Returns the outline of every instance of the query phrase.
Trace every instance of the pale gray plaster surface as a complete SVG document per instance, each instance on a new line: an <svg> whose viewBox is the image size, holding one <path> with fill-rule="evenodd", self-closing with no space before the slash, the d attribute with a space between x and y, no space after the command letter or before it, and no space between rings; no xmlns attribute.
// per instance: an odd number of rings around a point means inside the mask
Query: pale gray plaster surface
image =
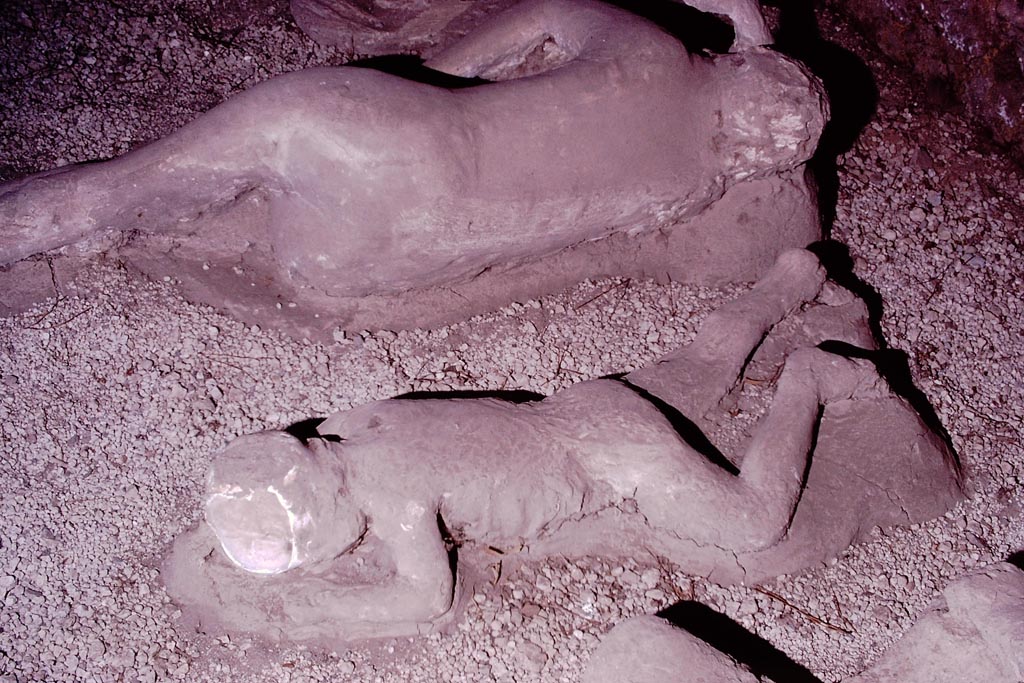
<svg viewBox="0 0 1024 683"><path fill-rule="evenodd" d="M628 620L614 627L604 638L592 656L582 679L583 683L756 683L761 680L731 658L689 633L656 616L639 616Z"/></svg>

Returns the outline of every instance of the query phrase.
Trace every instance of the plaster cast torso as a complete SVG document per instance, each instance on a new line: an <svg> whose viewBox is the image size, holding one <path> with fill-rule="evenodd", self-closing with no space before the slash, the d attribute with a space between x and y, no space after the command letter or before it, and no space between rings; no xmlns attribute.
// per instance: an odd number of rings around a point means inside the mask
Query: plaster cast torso
<svg viewBox="0 0 1024 683"><path fill-rule="evenodd" d="M587 514L600 504L604 491L583 472L564 443L552 438L551 421L543 416L538 404L511 405L497 400L402 400L373 404L328 418L319 428L320 434L341 436L343 442L331 445L345 471L350 494L373 515L376 509L412 504L440 517L454 535L500 548L516 548L546 533L569 517ZM429 416L431 429L423 430L424 416Z"/></svg>
<svg viewBox="0 0 1024 683"><path fill-rule="evenodd" d="M566 554L583 554L593 550L585 543L572 540L572 523L561 533L562 527L609 508L635 511L663 533L684 528L691 538L722 543L722 525L706 525L705 514L721 498L754 497L750 491L736 492L732 475L693 452L658 410L629 387L615 380L596 380L576 384L541 402L516 405L491 399L465 400L425 399L378 402L330 417L317 429L322 435L341 437L341 443L332 444L350 491L373 516L375 507L390 511L410 503L439 516L455 535L500 548L523 548L538 540L563 539Z"/></svg>
<svg viewBox="0 0 1024 683"><path fill-rule="evenodd" d="M681 44L655 26L613 8L587 6L584 36L553 34L568 61L540 74L450 91L367 70L316 70L286 77L298 81L295 90L316 89L301 127L287 120L268 139L268 166L274 179L288 180L274 196L274 252L293 277L329 292L345 294L404 289L433 274L467 274L633 226L652 226L697 206L673 206L680 187L691 188L704 204L713 198L718 166L706 157L706 142L715 123L716 93L707 85L714 70L706 59L689 55ZM480 57L474 36L428 63L443 71L488 73L486 67L465 63ZM520 49L548 36L540 19L521 36L503 27L496 40L509 39L508 50ZM387 89L394 101L385 112L373 104L374 93ZM359 120L364 129L358 138L344 133L344 120ZM458 53L471 49L473 59ZM491 37L485 26L480 37Z"/></svg>

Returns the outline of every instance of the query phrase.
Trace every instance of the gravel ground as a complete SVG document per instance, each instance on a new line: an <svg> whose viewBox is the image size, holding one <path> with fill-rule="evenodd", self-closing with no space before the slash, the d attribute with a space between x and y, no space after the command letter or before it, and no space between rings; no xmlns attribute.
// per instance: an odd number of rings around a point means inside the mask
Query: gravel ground
<svg viewBox="0 0 1024 683"><path fill-rule="evenodd" d="M476 596L454 632L415 641L399 640L334 652L270 645L187 631L159 582L157 565L172 538L199 518L197 500L209 454L238 433L276 427L413 389L526 389L547 393L579 379L631 369L688 340L707 312L743 289L721 291L629 280L588 281L562 293L436 330L364 332L325 347L239 323L177 298L172 282L139 283L114 263L98 263L84 275L104 293L85 298L59 296L16 318L0 319L0 429L3 436L0 487L0 680L93 681L574 681L602 633L626 616L654 611L683 598L698 600L768 640L823 681L835 681L863 669L902 634L946 582L1024 548L1024 454L1021 450L1022 328L1024 182L1020 170L985 145L956 114L926 110L905 81L834 17L824 17L824 35L860 55L873 70L880 92L878 112L838 165L839 193L833 237L848 246L858 275L884 302L880 325L892 349L905 352L910 372L948 430L966 468L970 499L937 521L883 532L820 568L750 587L725 588L642 557L625 564L553 561L521 568ZM101 1L77 6L17 0L0 9L0 32L9 37L1 60L0 171L5 177L62 163L112 155L166 132L229 93L275 73L315 63L340 63L346 55L314 47L290 22L285 6L268 0L251 16L237 10L210 23L210 9L192 2Z"/></svg>

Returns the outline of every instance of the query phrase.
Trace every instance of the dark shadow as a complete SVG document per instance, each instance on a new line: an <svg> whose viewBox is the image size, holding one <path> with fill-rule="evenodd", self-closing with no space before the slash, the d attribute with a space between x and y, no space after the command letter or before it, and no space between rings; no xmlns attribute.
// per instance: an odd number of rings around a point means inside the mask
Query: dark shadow
<svg viewBox="0 0 1024 683"><path fill-rule="evenodd" d="M852 292L867 304L871 332L879 348L886 349L888 345L884 337L880 322L884 311L883 298L873 287L856 276L853 271L854 265L847 246L834 240L828 239L811 244L807 247L818 258L828 275L829 279Z"/></svg>
<svg viewBox="0 0 1024 683"><path fill-rule="evenodd" d="M739 475L740 470L714 446L700 428L672 405L642 388L631 383L619 375L613 375L606 378L616 380L654 406L669 422L677 433L688 445L713 464L734 475Z"/></svg>
<svg viewBox="0 0 1024 683"><path fill-rule="evenodd" d="M797 663L763 639L747 631L736 622L700 603L685 600L662 611L658 616L685 630L749 668L755 675L786 683L822 683L809 670Z"/></svg>
<svg viewBox="0 0 1024 683"><path fill-rule="evenodd" d="M830 340L818 345L822 350L849 358L859 358L871 362L896 395L907 401L929 429L945 444L952 458L957 478L962 481L963 470L961 461L950 436L925 394L913 384L907 353L893 349L867 350L842 341Z"/></svg>
<svg viewBox="0 0 1024 683"><path fill-rule="evenodd" d="M729 51L736 34L726 18L701 11L675 0L647 0L643 3L632 0L608 0L609 4L614 5L654 23L675 37L692 53L701 53L721 54Z"/></svg>
<svg viewBox="0 0 1024 683"><path fill-rule="evenodd" d="M779 8L779 27L775 37L775 49L802 62L822 81L830 103L831 117L825 128L816 153L809 164L817 182L822 223L826 236L830 234L834 219L839 186L835 158L851 149L858 136L876 112L879 94L874 77L867 65L856 55L821 37L814 12L815 0L764 0L764 4Z"/></svg>
<svg viewBox="0 0 1024 683"><path fill-rule="evenodd" d="M913 384L908 355L900 350L889 348L881 327L883 311L883 301L881 296L873 287L856 276L853 271L853 261L846 246L833 240L824 240L808 247L820 260L830 279L859 296L867 305L871 332L878 349L868 350L838 341L826 341L819 345L823 350L847 357L865 359L871 362L897 395L906 400L921 417L924 422L946 445L952 457L958 477L962 479L962 463L953 445L951 437L923 392Z"/></svg>
<svg viewBox="0 0 1024 683"><path fill-rule="evenodd" d="M881 349L877 351L866 351L857 347L849 346L845 353L841 350L835 351L850 357L861 357L873 363L880 374L890 386L895 394L906 400L919 415L926 426L942 440L951 455L958 479L962 481L963 473L963 464L955 448L951 437L927 397L913 382L907 354L901 350L889 349ZM834 351L822 344L822 348L829 351ZM837 343L836 346L844 346Z"/></svg>
<svg viewBox="0 0 1024 683"><path fill-rule="evenodd" d="M461 546L463 542L461 538L451 532L447 526L439 511L436 517L437 526L446 550L447 558L452 577L458 577L458 550ZM454 582L452 587L453 593L452 597L454 600L454 593L457 589L457 582Z"/></svg>
<svg viewBox="0 0 1024 683"><path fill-rule="evenodd" d="M865 359L871 362L897 395L907 401L931 430L943 440L952 455L958 475L962 475L962 465L951 438L925 394L914 385L907 354L900 350L889 348L881 327L883 308L882 297L873 287L856 276L853 271L853 261L846 246L833 240L827 240L810 245L809 249L817 256L825 268L830 279L849 290L866 302L871 330L878 350L867 350L842 342L828 340L819 346L824 350L848 357Z"/></svg>
<svg viewBox="0 0 1024 683"><path fill-rule="evenodd" d="M1007 562L1015 566L1019 569L1024 570L1024 550L1021 551L1017 551L1006 558L1006 562Z"/></svg>
<svg viewBox="0 0 1024 683"><path fill-rule="evenodd" d="M817 449L824 410L824 406L819 406L818 412L813 424L809 448L806 457L803 470L801 474L800 485L795 505L790 512L786 527L787 529L791 528L794 520L799 510L803 495L807 492L807 486L809 477L814 461L814 457Z"/></svg>
<svg viewBox="0 0 1024 683"><path fill-rule="evenodd" d="M399 395L393 398L404 400L435 400L458 399L474 399L489 398L516 404L536 402L544 399L545 395L525 390L451 390L447 391L415 391Z"/></svg>
<svg viewBox="0 0 1024 683"><path fill-rule="evenodd" d="M342 440L340 436L333 434L322 435L317 431L317 427L325 421L325 418L310 418L292 424L284 429L285 432L300 440L304 445L308 445L309 442L314 439L319 439L332 442L341 442Z"/></svg>
<svg viewBox="0 0 1024 683"><path fill-rule="evenodd" d="M477 78L466 78L445 73L426 67L423 59L415 55L386 55L357 60L346 63L346 67L356 67L372 69L419 83L452 90L481 85L492 82L485 79Z"/></svg>

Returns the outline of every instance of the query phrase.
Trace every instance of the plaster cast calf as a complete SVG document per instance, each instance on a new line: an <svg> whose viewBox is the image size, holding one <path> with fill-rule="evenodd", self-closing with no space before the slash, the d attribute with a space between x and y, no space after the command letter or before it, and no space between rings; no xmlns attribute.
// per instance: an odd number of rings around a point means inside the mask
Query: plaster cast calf
<svg viewBox="0 0 1024 683"><path fill-rule="evenodd" d="M776 547L789 530L804 488L805 474L822 410L834 405L892 399L891 392L870 363L847 359L812 347L789 353L769 410L750 440L737 475L710 461L683 438L667 415L645 370L617 379L583 381L536 403L516 404L490 399L385 400L330 416L307 445L281 431L237 438L212 462L207 485L206 520L229 564L210 559L209 540L181 538L167 574L174 596L182 603L229 605L214 620L287 638L358 637L413 633L444 617L451 607L456 583L443 530L468 543L532 555L624 555L644 549L696 570L704 560L695 548L710 547L723 554L711 562L732 565L741 554ZM691 406L717 404L742 377L745 364L766 333L786 315L817 296L825 278L810 252L790 251L752 291L710 315L694 342L650 368L679 389L673 400L694 389ZM374 562L386 557L382 571L352 584L332 567L338 559L368 546ZM941 460L943 453L911 432L885 435L914 442L911 446ZM799 553L802 562L821 561L820 548ZM843 445L856 460L857 441ZM908 405L897 403L893 410L911 413Z"/></svg>
<svg viewBox="0 0 1024 683"><path fill-rule="evenodd" d="M364 68L315 68L277 77L232 98L166 138L110 161L45 172L0 186L0 266L101 233L141 231L185 235L207 218L255 192L270 204L267 225L251 227L251 242L266 246L286 280L337 297L397 292L472 276L491 267L527 260L617 232L662 230L705 209L737 182L771 176L802 165L813 153L824 119L824 104L815 81L799 65L763 48L712 58L692 54L658 26L616 8L586 0L529 0L491 19L429 61L428 66L450 74L498 81L450 91ZM720 225L694 243L693 269L730 271L751 238ZM801 246L817 238L806 231L791 235L784 224L778 233L753 239L770 261L781 245Z"/></svg>

